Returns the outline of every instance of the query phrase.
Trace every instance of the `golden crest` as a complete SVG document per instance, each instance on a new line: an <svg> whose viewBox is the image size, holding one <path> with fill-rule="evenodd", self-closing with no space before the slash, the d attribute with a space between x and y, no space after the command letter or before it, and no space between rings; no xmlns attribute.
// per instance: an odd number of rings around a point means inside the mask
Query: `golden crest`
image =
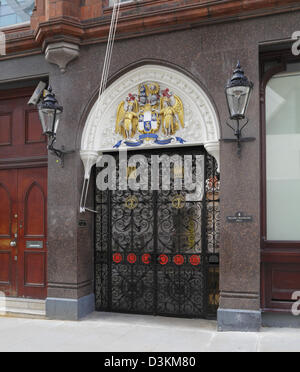
<svg viewBox="0 0 300 372"><path fill-rule="evenodd" d="M167 144L172 142L171 137L175 135L180 128L184 128L184 108L182 100L168 89L162 90L160 86L157 82L150 82L148 83L141 83L137 88L137 94L129 94L127 98L119 104L117 111L116 125L115 132L120 135L126 140L136 138L138 131L142 136L142 140L139 136L139 141L133 142L128 142L128 145L138 145L144 141L153 140L160 144ZM163 140L159 140L159 136L158 132L161 132L164 136ZM170 138L169 141L165 138Z"/></svg>

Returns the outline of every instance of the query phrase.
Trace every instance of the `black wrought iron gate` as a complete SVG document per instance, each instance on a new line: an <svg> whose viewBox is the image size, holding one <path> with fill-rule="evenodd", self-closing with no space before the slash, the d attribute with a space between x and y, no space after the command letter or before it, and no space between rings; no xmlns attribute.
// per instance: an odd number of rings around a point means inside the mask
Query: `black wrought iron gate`
<svg viewBox="0 0 300 372"><path fill-rule="evenodd" d="M185 155L192 155L193 176L196 177L196 159L202 158L204 162L202 192L191 201L187 190L176 191L173 186L176 179L183 177L184 168L179 168L171 164L171 190L107 191L96 191L96 208L98 212L96 223L95 289L96 297L96 307L98 311L106 311L195 318L214 317L218 306L219 292L219 182L215 160L200 148L184 148L163 151L167 156L179 155L183 159ZM151 155L162 155L162 152L138 152L146 157L149 171L149 186L151 177ZM135 177L135 168L127 167L127 178ZM119 153L111 154L116 160L118 177L119 173ZM97 176L103 169L97 168ZM128 153L129 158L137 153ZM164 178L160 174L160 181Z"/></svg>

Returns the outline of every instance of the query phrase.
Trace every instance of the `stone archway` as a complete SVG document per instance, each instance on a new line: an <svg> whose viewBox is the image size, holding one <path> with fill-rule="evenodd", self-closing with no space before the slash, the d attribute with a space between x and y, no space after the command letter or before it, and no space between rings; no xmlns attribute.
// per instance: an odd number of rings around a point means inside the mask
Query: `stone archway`
<svg viewBox="0 0 300 372"><path fill-rule="evenodd" d="M211 154L217 161L220 169L220 148L219 144L220 134L220 127L217 113L211 100L202 87L185 74L169 67L148 64L137 68L125 74L114 82L109 87L97 101L92 108L85 125L82 137L80 155L85 167L85 180L89 179L91 169L103 151L112 151L114 144L120 139L115 132L116 113L119 104L130 92L134 92L141 83L156 82L164 89L168 88L181 98L184 106L185 114L185 127L182 131L185 140L185 144L179 146L192 146L203 145L209 154ZM173 144L165 146L175 146Z"/></svg>

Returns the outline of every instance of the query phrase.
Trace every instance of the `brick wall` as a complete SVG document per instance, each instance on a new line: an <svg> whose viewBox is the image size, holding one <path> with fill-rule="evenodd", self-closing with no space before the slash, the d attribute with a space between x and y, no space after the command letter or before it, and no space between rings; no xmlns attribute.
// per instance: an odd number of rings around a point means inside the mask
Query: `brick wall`
<svg viewBox="0 0 300 372"><path fill-rule="evenodd" d="M122 5L117 34L117 38L127 38L157 33L166 32L172 30L189 28L217 22L224 22L273 14L287 12L300 9L300 0L143 0ZM35 10L31 19L31 28L26 29L27 34L23 37L20 31L12 30L7 44L7 53L36 49L54 40L73 40L76 44L88 43L90 39L94 42L106 41L108 35L112 10L109 6L109 0L36 0Z"/></svg>
<svg viewBox="0 0 300 372"><path fill-rule="evenodd" d="M142 1L134 1L128 4L123 4L121 8L121 17L135 16L139 17L145 14L160 14L165 13L167 17L171 17L181 9L183 13L190 10L193 17L202 17L205 15L210 18L215 17L219 17L225 14L230 14L233 16L247 12L261 11L264 9L271 9L275 12L279 10L283 7L288 7L293 4L299 3L299 0L146 0ZM32 19L33 29L40 23L54 19L63 18L70 18L82 21L100 18L111 13L111 9L109 6L109 0L36 0L36 7ZM164 17L161 18L163 23Z"/></svg>

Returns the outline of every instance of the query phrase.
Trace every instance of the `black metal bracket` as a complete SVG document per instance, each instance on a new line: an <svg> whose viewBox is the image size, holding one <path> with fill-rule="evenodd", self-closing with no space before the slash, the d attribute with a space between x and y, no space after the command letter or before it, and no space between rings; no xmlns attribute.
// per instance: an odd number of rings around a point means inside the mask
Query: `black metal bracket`
<svg viewBox="0 0 300 372"><path fill-rule="evenodd" d="M63 145L61 149L58 149L54 147L54 143L56 142L56 137L52 137L51 139L51 143L49 143L48 148L49 151L58 158L59 158L62 169L64 166L64 156L75 152L75 150L73 150L65 151L65 149Z"/></svg>
<svg viewBox="0 0 300 372"><path fill-rule="evenodd" d="M241 151L242 143L248 142L252 142L256 140L256 138L254 137L247 137L243 138L242 136L242 132L244 128L245 128L249 121L248 117L247 119L246 117L246 121L241 127L240 120L241 119L236 119L234 120L238 123L237 124L236 128L235 128L227 122L226 121L226 125L232 129L236 138L232 139L224 139L220 140L223 141L225 143L237 143L237 153L240 158L241 154Z"/></svg>

